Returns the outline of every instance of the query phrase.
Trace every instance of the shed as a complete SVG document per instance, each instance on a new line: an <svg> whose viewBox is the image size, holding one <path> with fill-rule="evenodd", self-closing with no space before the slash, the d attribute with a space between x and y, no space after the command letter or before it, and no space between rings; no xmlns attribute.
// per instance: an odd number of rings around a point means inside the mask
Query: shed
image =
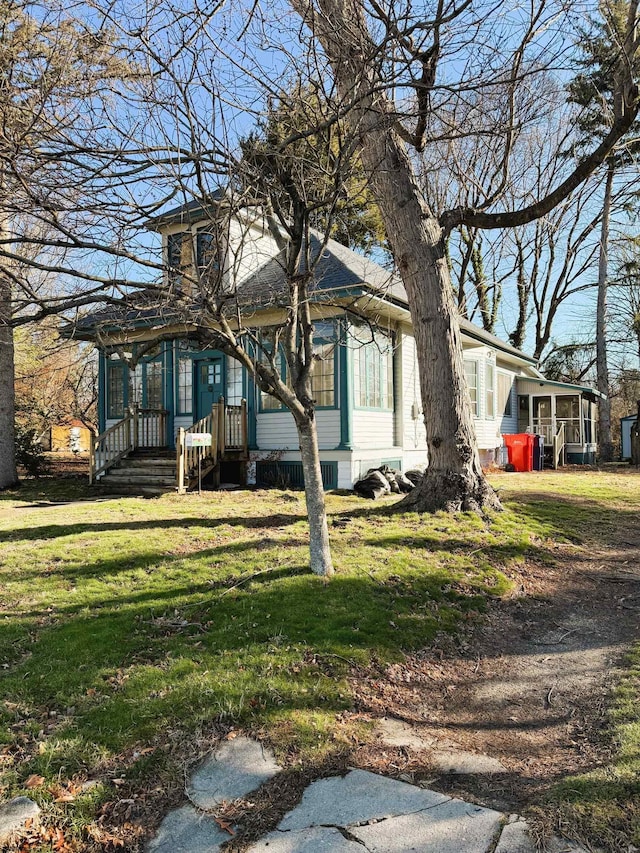
<svg viewBox="0 0 640 853"><path fill-rule="evenodd" d="M92 432L86 426L82 421L75 419L65 423L51 427L51 437L50 448L52 452L61 452L88 453L92 436Z"/></svg>
<svg viewBox="0 0 640 853"><path fill-rule="evenodd" d="M632 455L631 448L631 431L633 424L638 420L638 414L632 414L621 418L620 420L621 432L621 460L630 460Z"/></svg>

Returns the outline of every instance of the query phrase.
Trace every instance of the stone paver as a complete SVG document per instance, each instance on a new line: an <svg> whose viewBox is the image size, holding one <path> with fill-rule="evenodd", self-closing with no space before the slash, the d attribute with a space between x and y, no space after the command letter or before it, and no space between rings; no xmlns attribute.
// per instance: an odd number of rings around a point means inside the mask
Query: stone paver
<svg viewBox="0 0 640 853"><path fill-rule="evenodd" d="M435 738L429 737L424 737L416 731L415 727L403 721L390 717L381 718L377 723L377 728L381 735L383 742L389 746L394 747L402 747L418 751L432 749L435 743Z"/></svg>
<svg viewBox="0 0 640 853"><path fill-rule="evenodd" d="M447 773L462 774L493 774L507 772L505 767L496 759L486 755L462 750L432 737L422 735L415 727L395 718L389 717L378 720L377 727L384 743L392 747L401 747L416 751L428 751L431 763L439 770Z"/></svg>
<svg viewBox="0 0 640 853"><path fill-rule="evenodd" d="M430 759L434 766L442 772L456 774L479 774L483 775L505 773L506 769L499 760L483 754L454 749L436 749L431 752Z"/></svg>
<svg viewBox="0 0 640 853"><path fill-rule="evenodd" d="M439 806L412 814L406 814L369 825L350 828L350 832L363 843L368 853L486 853L493 848L503 817L501 813L458 800L453 800Z"/></svg>
<svg viewBox="0 0 640 853"><path fill-rule="evenodd" d="M367 853L362 845L355 841L345 838L338 829L326 827L315 827L310 829L287 832L276 831L269 834L248 849L246 853Z"/></svg>
<svg viewBox="0 0 640 853"><path fill-rule="evenodd" d="M199 813L192 807L188 805L171 812L164 818L154 839L149 842L147 849L150 853L218 853L222 844L230 839L229 834L223 832L212 818Z"/></svg>
<svg viewBox="0 0 640 853"><path fill-rule="evenodd" d="M37 804L27 797L19 796L0 805L0 841L4 840L24 827L27 820L35 820L39 815L41 810Z"/></svg>
<svg viewBox="0 0 640 853"><path fill-rule="evenodd" d="M231 801L244 796L255 790L281 770L274 757L272 752L256 741L245 737L240 737L224 742L193 774L187 792L188 797L195 805L204 810L213 808L224 801Z"/></svg>
<svg viewBox="0 0 640 853"><path fill-rule="evenodd" d="M510 816L432 791L363 770L351 770L346 775L317 780L306 789L299 805L284 817L277 829L253 844L246 853L490 853L536 853L526 822L515 815ZM187 792L192 803L170 812L161 823L156 835L147 845L147 853L219 853L230 837L205 811L250 794L281 770L271 752L250 738L238 737L221 745L193 774ZM0 806L0 837L23 826L25 819L39 815L39 807L25 796ZM549 853L588 853L580 845L554 837L548 847ZM387 733L390 737L414 737L393 722ZM490 757L464 753L476 761ZM456 772L484 772L479 770L458 770Z"/></svg>
<svg viewBox="0 0 640 853"><path fill-rule="evenodd" d="M494 853L536 853L536 847L528 831L528 824L521 819L506 825L503 830Z"/></svg>
<svg viewBox="0 0 640 853"><path fill-rule="evenodd" d="M299 806L287 814L279 826L280 830L298 830L313 826L326 825L346 827L371 820L378 820L393 815L410 813L433 807L450 800L448 796L361 770L352 770L346 776L325 778L312 783L306 790Z"/></svg>

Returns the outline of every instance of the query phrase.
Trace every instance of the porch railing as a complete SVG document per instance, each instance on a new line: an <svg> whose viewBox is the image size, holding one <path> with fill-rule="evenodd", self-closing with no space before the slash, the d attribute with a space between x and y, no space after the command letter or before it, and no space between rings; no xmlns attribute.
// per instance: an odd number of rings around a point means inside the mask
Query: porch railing
<svg viewBox="0 0 640 853"><path fill-rule="evenodd" d="M553 457L552 461L554 469L557 469L561 463L561 459L564 463L564 454L566 442L565 439L565 422L563 421L559 423L557 432L553 437L552 447Z"/></svg>
<svg viewBox="0 0 640 853"><path fill-rule="evenodd" d="M544 439L545 445L551 445L561 426L564 428L565 443L572 444L570 443L582 444L580 419L556 418L534 418L532 424L533 430L536 434L543 435Z"/></svg>
<svg viewBox="0 0 640 853"><path fill-rule="evenodd" d="M139 448L166 447L167 410L161 409L139 409L133 406L122 419L90 442L90 461L89 480L90 484L107 471L126 455Z"/></svg>
<svg viewBox="0 0 640 853"><path fill-rule="evenodd" d="M220 416L224 409L224 401L214 404L210 413L187 429L179 428L176 440L176 476L177 490L179 494L184 494L187 490L191 478L197 470L199 459L206 471L218 463L220 452L220 442L221 424L224 420L224 416ZM187 435L191 433L211 433L211 447L187 447Z"/></svg>
<svg viewBox="0 0 640 853"><path fill-rule="evenodd" d="M237 453L245 460L248 456L247 411L245 399L239 406L226 406L222 396L217 404L213 404L211 412L188 429L179 428L176 440L176 478L178 493L186 492L192 479L197 473L199 459L205 473L209 471L223 459L227 450ZM210 433L212 437L211 447L187 447L187 436L191 433Z"/></svg>
<svg viewBox="0 0 640 853"><path fill-rule="evenodd" d="M90 486L102 473L105 472L133 449L133 415L129 412L124 418L90 441L90 459L89 482Z"/></svg>

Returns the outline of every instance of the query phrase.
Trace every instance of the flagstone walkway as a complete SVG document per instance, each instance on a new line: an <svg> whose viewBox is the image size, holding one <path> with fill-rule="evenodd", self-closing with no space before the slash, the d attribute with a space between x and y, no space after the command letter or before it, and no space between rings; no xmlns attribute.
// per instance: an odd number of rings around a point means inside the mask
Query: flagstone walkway
<svg viewBox="0 0 640 853"><path fill-rule="evenodd" d="M345 775L319 779L308 786L298 806L284 816L277 828L249 847L246 853L535 853L536 849L524 820L406 783L354 768ZM208 812L226 802L245 797L281 771L272 753L252 739L239 737L222 744L193 774L187 788L188 803L168 814L147 847L147 853L218 853L231 838ZM547 846L548 853L588 853L582 846L554 837Z"/></svg>

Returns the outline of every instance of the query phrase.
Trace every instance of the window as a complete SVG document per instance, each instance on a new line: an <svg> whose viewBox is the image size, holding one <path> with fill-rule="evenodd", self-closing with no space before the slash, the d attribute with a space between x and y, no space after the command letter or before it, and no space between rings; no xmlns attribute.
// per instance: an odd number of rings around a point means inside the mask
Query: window
<svg viewBox="0 0 640 853"><path fill-rule="evenodd" d="M193 405L193 363L190 357L180 354L178 358L178 414L191 414Z"/></svg>
<svg viewBox="0 0 640 853"><path fill-rule="evenodd" d="M176 364L177 386L177 415L191 414L193 410L193 363L191 355L197 348L197 344L187 339L181 339L176 342L177 359Z"/></svg>
<svg viewBox="0 0 640 853"><path fill-rule="evenodd" d="M243 398L243 371L242 364L238 361L229 357L227 360L227 380L226 384L227 398L226 402L230 405L240 405Z"/></svg>
<svg viewBox="0 0 640 853"><path fill-rule="evenodd" d="M220 267L217 235L210 230L202 229L197 232L196 239L196 261L199 273L204 276L219 271Z"/></svg>
<svg viewBox="0 0 640 853"><path fill-rule="evenodd" d="M168 274L169 283L178 287L182 287L184 273L190 275L192 268L192 258L193 254L192 241L192 235L188 232L179 232L168 236L167 241L167 263L171 268Z"/></svg>
<svg viewBox="0 0 640 853"><path fill-rule="evenodd" d="M367 327L355 330L354 367L354 403L357 407L393 410L393 350L391 337L378 330L373 331Z"/></svg>
<svg viewBox="0 0 640 853"><path fill-rule="evenodd" d="M262 347L268 352L260 351L260 359L263 363L268 364L269 360L267 353L273 351L275 336L275 329L271 328L261 330L260 336ZM280 410L284 407L277 398L261 390L260 393L260 407L262 411L276 411ZM279 372L281 377L285 378L285 361L283 353L279 352L275 358L275 365Z"/></svg>
<svg viewBox="0 0 640 853"><path fill-rule="evenodd" d="M312 393L316 407L333 407L335 403L334 387L335 383L335 366L334 362L335 344L326 342L314 346L314 352L318 357L315 362L312 377Z"/></svg>
<svg viewBox="0 0 640 853"><path fill-rule="evenodd" d="M161 360L145 363L146 371L146 398L145 402L146 408L153 409L158 409L162 408L163 402L163 391L162 384L163 373Z"/></svg>
<svg viewBox="0 0 640 853"><path fill-rule="evenodd" d="M485 414L487 418L495 418L495 367L492 363L486 362L485 365Z"/></svg>
<svg viewBox="0 0 640 853"><path fill-rule="evenodd" d="M510 375L498 372L498 411L502 417L512 417L512 378Z"/></svg>
<svg viewBox="0 0 640 853"><path fill-rule="evenodd" d="M109 361L107 364L107 418L124 418L124 404L125 382L124 364L120 361Z"/></svg>
<svg viewBox="0 0 640 853"><path fill-rule="evenodd" d="M335 363L336 327L333 321L314 322L314 353L317 357L315 362L311 379L311 389L314 401L316 407L335 407ZM283 407L279 400L269 394L261 392L260 399L260 406L263 411L281 410ZM280 353L276 361L276 365L283 380L289 385L290 379L284 354ZM265 346L269 349L273 346L274 330L268 329L262 331L262 339ZM269 360L264 352L262 358L265 363Z"/></svg>
<svg viewBox="0 0 640 853"><path fill-rule="evenodd" d="M154 345L136 365L131 378L131 392L134 398L129 402L143 408L160 409L163 404L163 368L160 345Z"/></svg>
<svg viewBox="0 0 640 853"><path fill-rule="evenodd" d="M465 360L464 364L466 379L471 402L472 412L476 418L478 415L478 365L477 361Z"/></svg>

